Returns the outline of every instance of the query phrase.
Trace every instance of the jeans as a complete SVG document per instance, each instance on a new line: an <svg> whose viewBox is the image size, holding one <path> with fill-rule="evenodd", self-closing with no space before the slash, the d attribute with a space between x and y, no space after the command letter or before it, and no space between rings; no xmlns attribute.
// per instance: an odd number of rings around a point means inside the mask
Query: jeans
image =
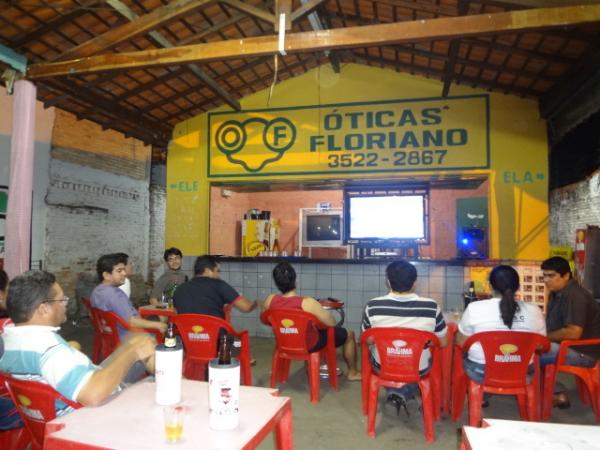
<svg viewBox="0 0 600 450"><path fill-rule="evenodd" d="M481 384L483 381L485 373L485 364L476 363L472 361L465 356L463 359L463 367L466 374L469 378L479 384Z"/></svg>
<svg viewBox="0 0 600 450"><path fill-rule="evenodd" d="M594 366L597 361L593 358L575 350L572 348L568 348L565 363L568 365L590 368ZM542 354L540 358L540 362L542 366L555 363L557 359L558 353L560 348L560 344L552 341L550 350L546 353Z"/></svg>

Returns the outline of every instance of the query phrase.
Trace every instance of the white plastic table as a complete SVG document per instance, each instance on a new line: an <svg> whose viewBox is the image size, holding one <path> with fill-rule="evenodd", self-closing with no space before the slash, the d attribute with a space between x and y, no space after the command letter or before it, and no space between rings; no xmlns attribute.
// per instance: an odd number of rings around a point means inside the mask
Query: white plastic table
<svg viewBox="0 0 600 450"><path fill-rule="evenodd" d="M576 425L492 419L485 419L482 428L471 427L467 426L463 427L463 438L461 449L474 450L538 449L543 450L597 450L600 442L600 426Z"/></svg>
<svg viewBox="0 0 600 450"><path fill-rule="evenodd" d="M187 409L184 424L182 440L174 444L166 443L165 439L162 407L154 403L155 384L147 380L130 387L102 406L82 408L47 423L44 449L51 450L86 449L166 449L170 450L197 449L215 450L254 449L273 430L277 448L283 450L293 450L291 400L287 397L279 397L275 389L246 386L240 386L240 426L233 431L212 431L208 425L208 383L183 379L182 390L182 403Z"/></svg>

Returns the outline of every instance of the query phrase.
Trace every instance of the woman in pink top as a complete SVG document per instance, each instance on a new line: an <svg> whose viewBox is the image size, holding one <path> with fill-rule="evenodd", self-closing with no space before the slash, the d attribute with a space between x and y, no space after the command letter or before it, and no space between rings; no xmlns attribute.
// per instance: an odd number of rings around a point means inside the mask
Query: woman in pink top
<svg viewBox="0 0 600 450"><path fill-rule="evenodd" d="M304 297L296 294L296 273L293 267L287 262L282 262L277 264L273 271L273 278L281 294L271 294L263 304L263 311L269 309L297 309L313 314L326 326L335 326L335 347L343 346L343 356L348 368L347 380L354 381L361 380L361 375L357 368L357 361L355 335L353 331L335 325L335 320L331 313L324 309L318 301L311 297ZM325 347L327 340L327 331L317 329L315 325L308 333L308 346L311 352L317 351Z"/></svg>

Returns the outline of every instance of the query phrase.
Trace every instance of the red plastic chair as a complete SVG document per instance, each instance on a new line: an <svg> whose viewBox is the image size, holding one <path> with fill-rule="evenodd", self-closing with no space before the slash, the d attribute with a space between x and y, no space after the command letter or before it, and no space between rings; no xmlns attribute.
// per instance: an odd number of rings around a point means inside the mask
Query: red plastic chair
<svg viewBox="0 0 600 450"><path fill-rule="evenodd" d="M93 308L94 312L97 316L100 324L100 328L104 336L103 347L103 352L108 351L109 356L120 344L121 340L118 331L119 326L124 329L130 332L145 332L153 335L158 343L164 342L164 335L160 330L151 328L139 328L131 327L129 323L113 312L101 310L97 308Z"/></svg>
<svg viewBox="0 0 600 450"><path fill-rule="evenodd" d="M542 418L546 420L550 419L552 409L553 391L557 372L569 373L575 376L578 390L581 399L584 404L591 404L596 417L597 422L600 422L600 358L596 363L594 367L588 368L569 365L565 364L567 352L570 347L584 345L600 345L600 339L588 339L584 340L566 340L561 342L556 364L550 364L545 366L544 370L543 399Z"/></svg>
<svg viewBox="0 0 600 450"><path fill-rule="evenodd" d="M185 351L184 362L184 375L190 379L205 380L206 367L211 360L217 357L218 343L220 329L224 329L229 335L240 338L241 346L239 355L242 383L246 385L252 385L252 379L249 335L247 331L236 332L229 323L218 317L196 314L180 314L171 318L171 322L175 325L181 337Z"/></svg>
<svg viewBox="0 0 600 450"><path fill-rule="evenodd" d="M400 387L408 383L417 383L421 393L425 437L428 442L432 442L435 438L434 421L439 418L440 408L441 377L440 344L438 337L433 333L407 328L382 328L370 328L361 335L362 371L362 412L367 415L367 432L370 437L375 437L375 427L379 390L379 386L392 387ZM422 352L426 347L430 349L432 357L432 368L423 376L419 372L419 364ZM375 345L380 358L380 369L378 373L374 372L371 363L369 345Z"/></svg>
<svg viewBox="0 0 600 450"><path fill-rule="evenodd" d="M481 420L481 406L484 392L503 395L516 395L520 414L523 419L531 421L539 420L541 406L540 391L541 393L539 355L549 349L550 343L546 337L536 333L513 331L494 331L477 333L471 336L460 346L455 350L455 360L453 384L452 420L456 421L461 416L465 394L468 386L469 426L479 427ZM469 379L463 369L463 355L467 353L470 347L477 342L482 345L486 364L483 383L479 384ZM527 376L529 364L533 357L534 373L529 381Z"/></svg>
<svg viewBox="0 0 600 450"><path fill-rule="evenodd" d="M12 324L12 320L9 318L4 318L0 319L0 334L3 333L5 325Z"/></svg>
<svg viewBox="0 0 600 450"><path fill-rule="evenodd" d="M17 450L25 450L31 442L30 434L25 427L21 426L10 430L0 431L0 449ZM0 372L0 397L10 398L10 395L5 385L6 376Z"/></svg>
<svg viewBox="0 0 600 450"><path fill-rule="evenodd" d="M290 361L295 360L307 361L310 390L310 402L319 403L320 385L319 371L321 356L325 356L328 367L328 378L331 386L335 391L339 390L337 371L336 353L334 327L327 327L327 344L321 351L310 352L307 343L307 331L310 326L322 326L318 318L312 314L298 310L275 309L265 311L262 315L262 319L271 325L276 341L276 346L273 353L270 385L273 389L277 384L287 381L289 375Z"/></svg>
<svg viewBox="0 0 600 450"><path fill-rule="evenodd" d="M27 380L22 380L6 375L5 378L5 385L8 390L13 401L17 407L22 420L29 433L33 449L43 449L46 423L56 417L55 401L61 401L72 408L77 409L82 406L64 397L49 385L35 381Z"/></svg>
<svg viewBox="0 0 600 450"><path fill-rule="evenodd" d="M96 364L98 364L110 355L111 343L112 336L110 335L111 331L110 330L102 331L102 325L96 312L96 308L93 308L89 297L82 297L82 302L88 313L94 332L92 355L92 361Z"/></svg>

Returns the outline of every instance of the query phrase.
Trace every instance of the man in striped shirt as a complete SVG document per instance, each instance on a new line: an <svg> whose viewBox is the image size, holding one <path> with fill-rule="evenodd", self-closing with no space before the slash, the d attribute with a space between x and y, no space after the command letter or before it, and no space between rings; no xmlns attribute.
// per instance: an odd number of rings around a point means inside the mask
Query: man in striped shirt
<svg viewBox="0 0 600 450"><path fill-rule="evenodd" d="M44 271L29 271L14 278L9 287L7 304L9 314L15 326L5 327L3 335L4 352L0 359L0 371L11 373L15 377L45 382L69 399L85 406L96 406L107 400L111 394L119 390L121 382L131 383L139 379L140 372L130 370L138 360L144 362L147 370L153 372L155 342L149 335L137 333L132 335L108 358L99 366L94 365L87 356L72 347L58 334L59 326L66 321L66 306L68 299L52 274ZM57 402L57 413L68 412L63 402Z"/></svg>
<svg viewBox="0 0 600 450"><path fill-rule="evenodd" d="M408 328L435 333L438 337L442 346L446 346L446 338L447 328L440 308L435 300L419 296L414 291L417 275L416 268L407 261L399 260L389 264L386 269L386 286L391 290L388 294L370 300L367 304L363 315L362 326L363 331L373 327L387 327ZM401 406L406 409L406 400L414 397L419 387L415 384L407 384L399 388L388 388L388 402L394 404L399 411ZM421 355L420 366L421 373L425 373L430 368L430 352L426 348ZM378 367L379 359L376 349L371 347L371 361L376 371Z"/></svg>

